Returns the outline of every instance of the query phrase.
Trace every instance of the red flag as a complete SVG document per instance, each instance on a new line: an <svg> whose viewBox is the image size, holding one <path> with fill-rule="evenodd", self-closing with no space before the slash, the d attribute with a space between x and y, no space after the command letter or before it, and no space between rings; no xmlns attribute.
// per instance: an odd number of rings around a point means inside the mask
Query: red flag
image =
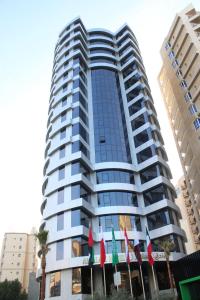
<svg viewBox="0 0 200 300"><path fill-rule="evenodd" d="M89 247L93 247L94 242L92 233L92 229L90 225L89 232L88 241L88 245Z"/></svg>
<svg viewBox="0 0 200 300"><path fill-rule="evenodd" d="M92 232L92 230L91 225L89 229L88 244L89 256L89 260L88 262L91 267L92 267L92 266L94 263L94 251L93 246L94 242Z"/></svg>
<svg viewBox="0 0 200 300"><path fill-rule="evenodd" d="M102 238L100 242L100 262L101 268L103 268L106 260L106 255L105 248L104 239Z"/></svg>
<svg viewBox="0 0 200 300"><path fill-rule="evenodd" d="M154 262L154 260L152 256L152 246L149 234L147 228L146 229L146 239L147 245L148 259L150 265L153 266Z"/></svg>
<svg viewBox="0 0 200 300"><path fill-rule="evenodd" d="M129 245L129 242L126 230L126 227L124 230L125 245L125 250L126 254L125 252L126 258L127 265L128 264L130 264L129 247L128 249Z"/></svg>
<svg viewBox="0 0 200 300"><path fill-rule="evenodd" d="M101 228L101 234L100 249L100 262L101 268L103 268L106 260L106 256L105 245L103 235L102 225L100 228Z"/></svg>

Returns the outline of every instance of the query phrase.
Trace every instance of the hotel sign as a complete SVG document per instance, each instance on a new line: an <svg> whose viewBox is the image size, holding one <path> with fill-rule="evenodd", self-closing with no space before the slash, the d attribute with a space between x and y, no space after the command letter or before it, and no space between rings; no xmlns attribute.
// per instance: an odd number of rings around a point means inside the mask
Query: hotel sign
<svg viewBox="0 0 200 300"><path fill-rule="evenodd" d="M161 261L165 260L165 256L163 252L153 252L152 255L155 261ZM126 261L125 254L123 253L119 253L121 254L118 254L119 259L119 263L127 262ZM143 261L147 261L148 260L148 256L147 252L141 252L141 256ZM112 263L112 254L107 254L106 257L106 262L104 263ZM129 252L131 262L137 262L137 260L135 256L135 254L130 252L130 254ZM100 255L95 255L94 265L95 264L100 264ZM83 257L82 265L88 265L88 257Z"/></svg>

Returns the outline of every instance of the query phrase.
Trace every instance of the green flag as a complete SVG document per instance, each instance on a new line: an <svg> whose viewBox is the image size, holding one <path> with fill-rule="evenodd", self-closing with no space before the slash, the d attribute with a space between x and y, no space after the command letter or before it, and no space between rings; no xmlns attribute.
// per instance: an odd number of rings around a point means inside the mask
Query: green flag
<svg viewBox="0 0 200 300"><path fill-rule="evenodd" d="M119 260L117 250L117 246L115 238L114 230L112 227L112 265L114 266L119 263Z"/></svg>

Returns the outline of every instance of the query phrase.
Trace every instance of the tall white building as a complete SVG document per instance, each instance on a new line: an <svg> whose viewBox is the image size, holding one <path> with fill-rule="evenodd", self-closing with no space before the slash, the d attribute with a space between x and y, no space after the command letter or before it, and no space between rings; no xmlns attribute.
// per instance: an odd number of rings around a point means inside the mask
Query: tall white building
<svg viewBox="0 0 200 300"><path fill-rule="evenodd" d="M176 245L171 257L172 261L184 255L184 234L179 225L180 212L174 201L175 191L170 181L171 173L169 168L158 121L137 40L128 25L123 26L115 33L102 29L86 30L81 20L77 18L64 28L59 37L55 51L47 127L43 191L44 198L41 208L43 219L41 227L49 231L48 242L50 250L47 256L46 277L46 299L83 299L85 295L91 293L87 243L89 222L91 222L93 231L95 258L93 274L95 291L103 292L102 272L99 263L99 226L103 227L107 255L106 268L106 281L108 294L113 283L113 268L111 262L112 242L111 229L114 225L120 262L117 269L121 272L122 286L129 288L127 267L125 262L123 229L126 227L129 239L138 238L141 242L141 250L143 254L143 272L146 291L149 296L153 290L151 272L146 261L145 229L147 225L152 240L155 259L159 261L155 266L160 290L170 287L166 279L167 272L163 256L155 241L163 239L172 239ZM134 295L142 294L138 265L132 253L131 275Z"/></svg>

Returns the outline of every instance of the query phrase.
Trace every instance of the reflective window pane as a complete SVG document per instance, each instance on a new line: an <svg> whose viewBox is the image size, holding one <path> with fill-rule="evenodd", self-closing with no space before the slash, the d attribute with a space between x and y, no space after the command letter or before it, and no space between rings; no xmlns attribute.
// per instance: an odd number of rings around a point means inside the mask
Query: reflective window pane
<svg viewBox="0 0 200 300"><path fill-rule="evenodd" d="M56 260L62 260L64 257L64 241L60 241L56 243Z"/></svg>
<svg viewBox="0 0 200 300"><path fill-rule="evenodd" d="M51 297L60 296L61 294L61 272L54 272L56 273L51 273L50 276L50 285L49 290L50 288L49 296Z"/></svg>

